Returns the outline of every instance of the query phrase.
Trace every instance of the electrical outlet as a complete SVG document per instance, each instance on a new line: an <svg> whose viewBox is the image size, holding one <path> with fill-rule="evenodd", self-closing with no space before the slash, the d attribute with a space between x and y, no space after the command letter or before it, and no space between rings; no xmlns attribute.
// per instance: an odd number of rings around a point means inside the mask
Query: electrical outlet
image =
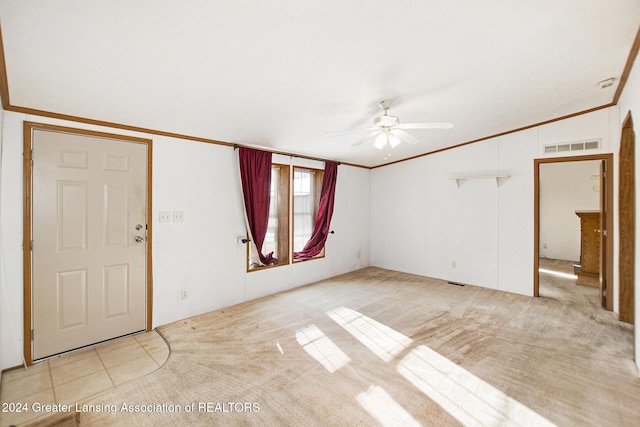
<svg viewBox="0 0 640 427"><path fill-rule="evenodd" d="M451 263L451 267L453 268L457 268L457 264L455 260L454 259Z"/></svg>
<svg viewBox="0 0 640 427"><path fill-rule="evenodd" d="M543 246L544 249L547 249L547 243L544 243Z"/></svg>
<svg viewBox="0 0 640 427"><path fill-rule="evenodd" d="M173 221L176 222L183 222L184 220L184 212L182 211L173 211Z"/></svg>
<svg viewBox="0 0 640 427"><path fill-rule="evenodd" d="M159 222L162 223L171 222L171 213L167 211L163 211L159 213Z"/></svg>
<svg viewBox="0 0 640 427"><path fill-rule="evenodd" d="M188 296L187 291L183 289L182 291L181 289L181 300L184 300L188 298Z"/></svg>

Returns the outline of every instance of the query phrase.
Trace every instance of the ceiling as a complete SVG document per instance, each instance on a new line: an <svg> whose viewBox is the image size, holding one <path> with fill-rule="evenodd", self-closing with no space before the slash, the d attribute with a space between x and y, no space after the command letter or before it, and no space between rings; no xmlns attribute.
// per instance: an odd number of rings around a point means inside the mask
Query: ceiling
<svg viewBox="0 0 640 427"><path fill-rule="evenodd" d="M146 129L244 145L367 166L380 165L606 105L612 102L640 25L640 0L487 0L480 2L464 0L350 0L334 1L284 0L273 1L159 0L0 0L0 15L10 107L37 110ZM450 121L454 128L410 131L422 142L378 151L371 142L352 147L366 132L327 137L326 132L371 127L382 99L392 102L388 113L399 117L401 122ZM615 76L615 85L602 90L597 82Z"/></svg>

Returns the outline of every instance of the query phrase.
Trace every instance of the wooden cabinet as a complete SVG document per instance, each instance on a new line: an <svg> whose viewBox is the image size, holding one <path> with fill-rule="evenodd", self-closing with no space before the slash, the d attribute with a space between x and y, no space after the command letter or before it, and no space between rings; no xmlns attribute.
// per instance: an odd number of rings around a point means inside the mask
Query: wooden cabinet
<svg viewBox="0 0 640 427"><path fill-rule="evenodd" d="M576 215L580 218L581 236L580 241L581 246L580 263L575 272L577 276L576 284L581 285L599 287L600 257L600 211L575 211Z"/></svg>

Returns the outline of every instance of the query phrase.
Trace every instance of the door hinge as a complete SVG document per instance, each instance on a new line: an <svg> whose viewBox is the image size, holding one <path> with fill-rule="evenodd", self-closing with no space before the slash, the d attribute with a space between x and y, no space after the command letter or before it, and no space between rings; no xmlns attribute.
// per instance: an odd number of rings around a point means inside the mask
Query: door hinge
<svg viewBox="0 0 640 427"><path fill-rule="evenodd" d="M607 231L605 228L603 231L603 236L607 236Z"/></svg>
<svg viewBox="0 0 640 427"><path fill-rule="evenodd" d="M35 340L34 339L34 329L32 329L31 332L31 341Z"/></svg>
<svg viewBox="0 0 640 427"><path fill-rule="evenodd" d="M30 240L30 250L33 250L33 240Z"/></svg>

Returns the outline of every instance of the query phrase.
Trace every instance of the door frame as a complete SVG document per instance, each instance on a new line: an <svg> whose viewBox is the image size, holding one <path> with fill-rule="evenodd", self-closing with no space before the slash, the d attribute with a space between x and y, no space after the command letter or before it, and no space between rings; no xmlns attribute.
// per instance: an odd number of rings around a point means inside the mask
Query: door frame
<svg viewBox="0 0 640 427"><path fill-rule="evenodd" d="M635 223L636 214L635 153L635 135L631 111L629 111L622 124L618 162L619 183L618 187L619 203L618 217L619 231L619 264L618 268L619 294L619 321L634 324L635 320L634 308L635 304L634 298L635 288L635 237L637 233Z"/></svg>
<svg viewBox="0 0 640 427"><path fill-rule="evenodd" d="M606 256L600 261L605 263L606 267L605 272L605 277L601 277L600 280L605 280L607 295L605 308L609 311L613 311L613 243L614 239L613 226L613 153L603 153L590 155L544 158L534 159L534 261L534 282L533 297L539 297L539 254L540 224L540 164L582 161L600 160L605 162L606 170L606 188L600 188L600 195L605 197L606 221L607 238L606 241Z"/></svg>
<svg viewBox="0 0 640 427"><path fill-rule="evenodd" d="M23 215L23 314L24 358L27 365L33 365L33 336L32 332L33 324L32 297L32 253L31 249L32 231L32 194L33 174L32 147L34 129L111 139L127 142L147 144L147 174L146 178L147 192L147 211L146 215L147 227L146 252L146 330L151 331L152 325L152 222L152 140L148 139L55 125L24 121L23 126Z"/></svg>

